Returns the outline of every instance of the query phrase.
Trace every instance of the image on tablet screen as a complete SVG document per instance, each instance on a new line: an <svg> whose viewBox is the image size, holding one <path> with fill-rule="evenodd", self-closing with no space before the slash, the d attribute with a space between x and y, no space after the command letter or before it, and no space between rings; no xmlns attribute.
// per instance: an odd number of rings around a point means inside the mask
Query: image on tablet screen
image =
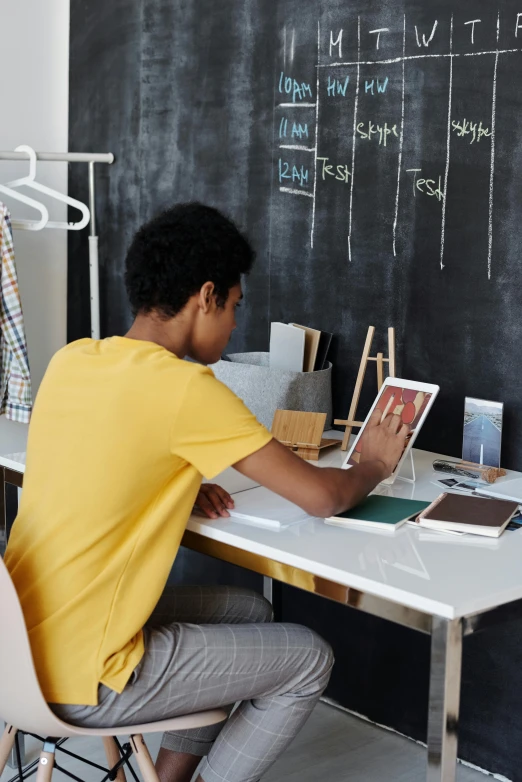
<svg viewBox="0 0 522 782"><path fill-rule="evenodd" d="M391 414L400 416L403 424L405 424L409 427L410 433L414 431L424 412L431 398L432 394L399 386L385 385L379 398L377 406L383 412L387 410L387 415ZM347 463L352 466L359 464L362 446L362 438L360 438Z"/></svg>

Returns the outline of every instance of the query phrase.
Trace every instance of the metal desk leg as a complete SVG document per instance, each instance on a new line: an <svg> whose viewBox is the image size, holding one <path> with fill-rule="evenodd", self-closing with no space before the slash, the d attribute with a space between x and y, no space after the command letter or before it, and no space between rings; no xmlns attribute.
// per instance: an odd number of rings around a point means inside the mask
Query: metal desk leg
<svg viewBox="0 0 522 782"><path fill-rule="evenodd" d="M428 728L428 759L427 782L455 782L457 757L462 651L462 620L448 620L433 616L432 633Z"/></svg>
<svg viewBox="0 0 522 782"><path fill-rule="evenodd" d="M263 579L263 595L272 605L274 617L274 621L282 621L282 585L279 581L275 580L270 577L264 576Z"/></svg>
<svg viewBox="0 0 522 782"><path fill-rule="evenodd" d="M273 579L267 576L263 576L263 595L271 604L273 601Z"/></svg>
<svg viewBox="0 0 522 782"><path fill-rule="evenodd" d="M0 556L3 557L7 543L7 527L6 508L5 485L5 469L0 466Z"/></svg>
<svg viewBox="0 0 522 782"><path fill-rule="evenodd" d="M6 505L6 481L5 468L1 466L0 471L0 556L3 557L7 543L7 528ZM18 744L22 766L25 765L25 738L23 734L17 732L16 740ZM18 767L16 749L14 746L7 761L8 766L13 769Z"/></svg>

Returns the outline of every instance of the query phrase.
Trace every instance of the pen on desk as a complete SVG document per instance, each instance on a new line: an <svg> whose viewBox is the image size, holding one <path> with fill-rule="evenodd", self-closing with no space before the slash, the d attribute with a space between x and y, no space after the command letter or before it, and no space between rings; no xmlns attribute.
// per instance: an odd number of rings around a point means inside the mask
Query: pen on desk
<svg viewBox="0 0 522 782"><path fill-rule="evenodd" d="M381 417L381 419L380 423L382 424L386 417L395 398L395 394L392 394Z"/></svg>

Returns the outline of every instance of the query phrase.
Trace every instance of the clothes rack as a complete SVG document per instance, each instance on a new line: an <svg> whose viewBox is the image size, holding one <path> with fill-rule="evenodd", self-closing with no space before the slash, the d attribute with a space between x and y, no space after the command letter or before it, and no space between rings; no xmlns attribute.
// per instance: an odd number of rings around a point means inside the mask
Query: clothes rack
<svg viewBox="0 0 522 782"><path fill-rule="evenodd" d="M96 233L95 200L95 174L94 167L96 163L109 164L114 163L114 155L110 153L68 153L36 152L37 160L44 162L88 163L89 208L91 217L90 221L89 244L90 298L91 328L91 338L100 339L100 315L99 282L98 237ZM0 161L29 161L29 156L26 152L12 151L0 152Z"/></svg>

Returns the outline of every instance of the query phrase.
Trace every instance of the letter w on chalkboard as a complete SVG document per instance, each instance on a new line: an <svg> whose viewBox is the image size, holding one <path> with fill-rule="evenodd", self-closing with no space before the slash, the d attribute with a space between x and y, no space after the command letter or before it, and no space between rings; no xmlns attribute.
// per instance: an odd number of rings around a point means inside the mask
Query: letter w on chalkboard
<svg viewBox="0 0 522 782"><path fill-rule="evenodd" d="M419 38L419 34L417 25L415 25L415 31L417 44L420 49L423 45L428 48L433 39L438 25L438 21L436 20L433 25L431 33L428 39L426 39L426 35L422 33L422 43Z"/></svg>

